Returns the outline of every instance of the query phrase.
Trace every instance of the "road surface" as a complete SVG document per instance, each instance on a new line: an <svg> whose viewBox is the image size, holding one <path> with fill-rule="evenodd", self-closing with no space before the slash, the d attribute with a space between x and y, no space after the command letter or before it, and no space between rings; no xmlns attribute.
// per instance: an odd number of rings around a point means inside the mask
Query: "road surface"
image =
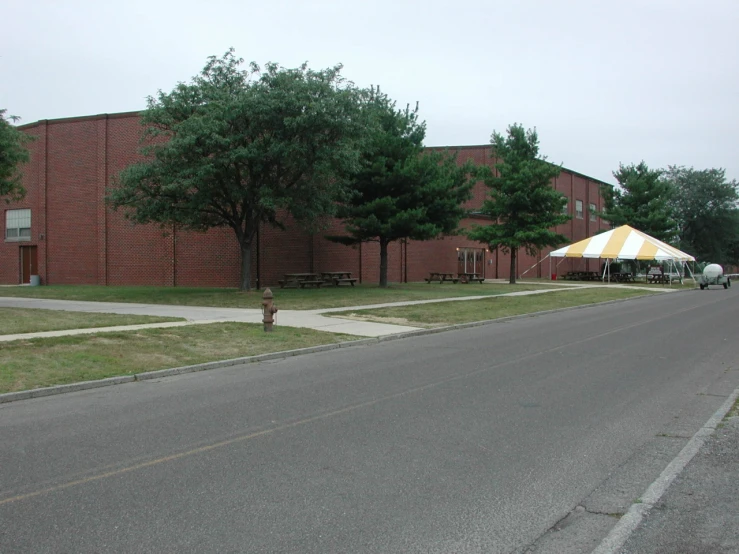
<svg viewBox="0 0 739 554"><path fill-rule="evenodd" d="M0 552L194 552L339 553L382 552L423 553L585 551L592 549L739 383L739 341L735 341L739 310L739 287L665 295L508 321L484 326L290 358L0 405Z"/></svg>

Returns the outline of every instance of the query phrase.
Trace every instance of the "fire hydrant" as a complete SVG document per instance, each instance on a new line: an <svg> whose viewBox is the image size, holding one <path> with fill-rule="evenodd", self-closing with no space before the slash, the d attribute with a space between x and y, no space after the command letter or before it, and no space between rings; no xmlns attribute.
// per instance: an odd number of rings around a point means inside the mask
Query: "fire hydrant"
<svg viewBox="0 0 739 554"><path fill-rule="evenodd" d="M274 318L274 314L276 314L278 310L273 303L273 295L270 289L266 288L263 294L262 306L264 330L266 332L270 332L273 330Z"/></svg>

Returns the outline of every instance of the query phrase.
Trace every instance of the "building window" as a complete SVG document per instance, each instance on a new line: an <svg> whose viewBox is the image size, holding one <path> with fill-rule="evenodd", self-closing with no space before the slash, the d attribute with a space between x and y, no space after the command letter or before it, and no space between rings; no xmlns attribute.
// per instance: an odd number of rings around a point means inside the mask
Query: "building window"
<svg viewBox="0 0 739 554"><path fill-rule="evenodd" d="M9 241L27 241L31 240L31 209L6 210L6 222L5 239Z"/></svg>
<svg viewBox="0 0 739 554"><path fill-rule="evenodd" d="M562 214L565 215L569 215L569 202L567 201L566 200L562 209Z"/></svg>
<svg viewBox="0 0 739 554"><path fill-rule="evenodd" d="M597 221L597 208L595 204L591 203L589 205L589 219L592 223Z"/></svg>
<svg viewBox="0 0 739 554"><path fill-rule="evenodd" d="M576 218L579 219L583 219L583 202L580 200L576 200Z"/></svg>

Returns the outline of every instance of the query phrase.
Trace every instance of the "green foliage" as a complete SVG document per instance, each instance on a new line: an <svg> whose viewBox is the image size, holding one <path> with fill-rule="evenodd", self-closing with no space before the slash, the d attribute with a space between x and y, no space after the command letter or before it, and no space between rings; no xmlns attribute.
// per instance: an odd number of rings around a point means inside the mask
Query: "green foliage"
<svg viewBox="0 0 739 554"><path fill-rule="evenodd" d="M539 140L535 130L525 130L522 125L514 124L507 128L507 136L494 132L491 140L496 158L500 160L496 165L497 174L488 171L485 182L489 189L489 196L483 204L481 212L490 217L493 223L483 226L474 226L468 233L469 238L488 245L492 249L500 247L505 252L511 252L510 283L516 283L515 261L518 250L523 247L531 256L546 246L557 246L567 241L566 237L550 229L568 221L571 217L561 214L567 199L552 187L552 182L561 172L561 167L547 162L545 157L539 157Z"/></svg>
<svg viewBox="0 0 739 554"><path fill-rule="evenodd" d="M458 165L454 156L439 152L424 152L422 143L425 136L425 123L418 121L418 108L396 109L395 103L378 90L371 90L363 105L370 132L368 141L362 153L361 166L351 180L352 196L338 208L338 216L343 219L348 236L327 238L346 244L375 241L380 243L380 287L387 287L387 248L389 243L403 239L427 240L455 232L460 220L466 213L463 205L470 197L477 171L473 164Z"/></svg>
<svg viewBox="0 0 739 554"><path fill-rule="evenodd" d="M677 230L672 203L673 191L669 182L661 178L662 170L652 170L642 161L637 165L619 166L619 170L613 173L621 187L601 187L606 209L600 216L614 226L628 225L665 242L674 242Z"/></svg>
<svg viewBox="0 0 739 554"><path fill-rule="evenodd" d="M19 166L29 161L29 153L25 145L32 140L29 136L16 129L11 123L19 119L14 116L5 116L6 110L0 108L0 198L5 197L6 202L19 201L25 196L25 190L21 183L22 177Z"/></svg>
<svg viewBox="0 0 739 554"><path fill-rule="evenodd" d="M253 62L246 71L241 69L242 62L231 48L222 58L211 57L203 70L188 83L180 83L169 93L159 92L156 98L149 97L147 110L141 116L145 129L143 151L146 160L125 168L109 194L109 200L115 208L125 207L129 218L138 223L176 224L187 229L202 231L215 227L229 227L234 231L242 252L242 289L249 290L251 246L260 222L281 227L280 214L289 213L308 226L316 226L333 211L336 199L343 198L345 179L358 165L358 145L365 132L359 116L359 91L340 77L340 66L319 71L309 70L306 65L291 70L270 63L262 70Z"/></svg>
<svg viewBox="0 0 739 554"><path fill-rule="evenodd" d="M739 184L735 180L727 182L724 169L699 170L676 166L669 166L662 178L671 185L674 193L671 203L678 224L680 248L696 256L700 260L723 264L737 263L739 247Z"/></svg>

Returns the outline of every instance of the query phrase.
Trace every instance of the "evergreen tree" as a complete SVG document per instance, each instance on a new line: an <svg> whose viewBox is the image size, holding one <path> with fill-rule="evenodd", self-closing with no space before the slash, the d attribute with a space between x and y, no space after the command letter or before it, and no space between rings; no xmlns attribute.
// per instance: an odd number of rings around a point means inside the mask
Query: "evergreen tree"
<svg viewBox="0 0 739 554"><path fill-rule="evenodd" d="M490 217L492 223L482 226L474 225L468 233L469 238L488 245L491 250L500 247L505 253L510 252L510 284L516 284L516 261L518 250L523 247L531 256L546 246L557 246L567 241L566 237L550 229L569 220L569 216L563 215L562 210L566 203L566 197L553 188L552 181L561 173L561 167L548 163L545 157L540 157L538 136L535 130L526 130L518 123L508 127L506 137L494 131L491 140L495 156L499 161L495 164L496 173L488 172L484 182L489 188L489 196L483 204L481 212Z"/></svg>
<svg viewBox="0 0 739 554"><path fill-rule="evenodd" d="M338 208L338 216L343 219L348 235L326 238L346 244L355 244L363 242L378 242L380 247L380 264L379 287L388 287L388 244L402 239L427 240L454 233L466 212L462 204L470 199L477 171L470 162L459 167L455 157L445 153L424 151L425 123L418 121L418 108L397 109L396 104L378 90L371 90L364 107L365 115L369 123L370 134L361 158L361 167L351 180L352 197Z"/></svg>

